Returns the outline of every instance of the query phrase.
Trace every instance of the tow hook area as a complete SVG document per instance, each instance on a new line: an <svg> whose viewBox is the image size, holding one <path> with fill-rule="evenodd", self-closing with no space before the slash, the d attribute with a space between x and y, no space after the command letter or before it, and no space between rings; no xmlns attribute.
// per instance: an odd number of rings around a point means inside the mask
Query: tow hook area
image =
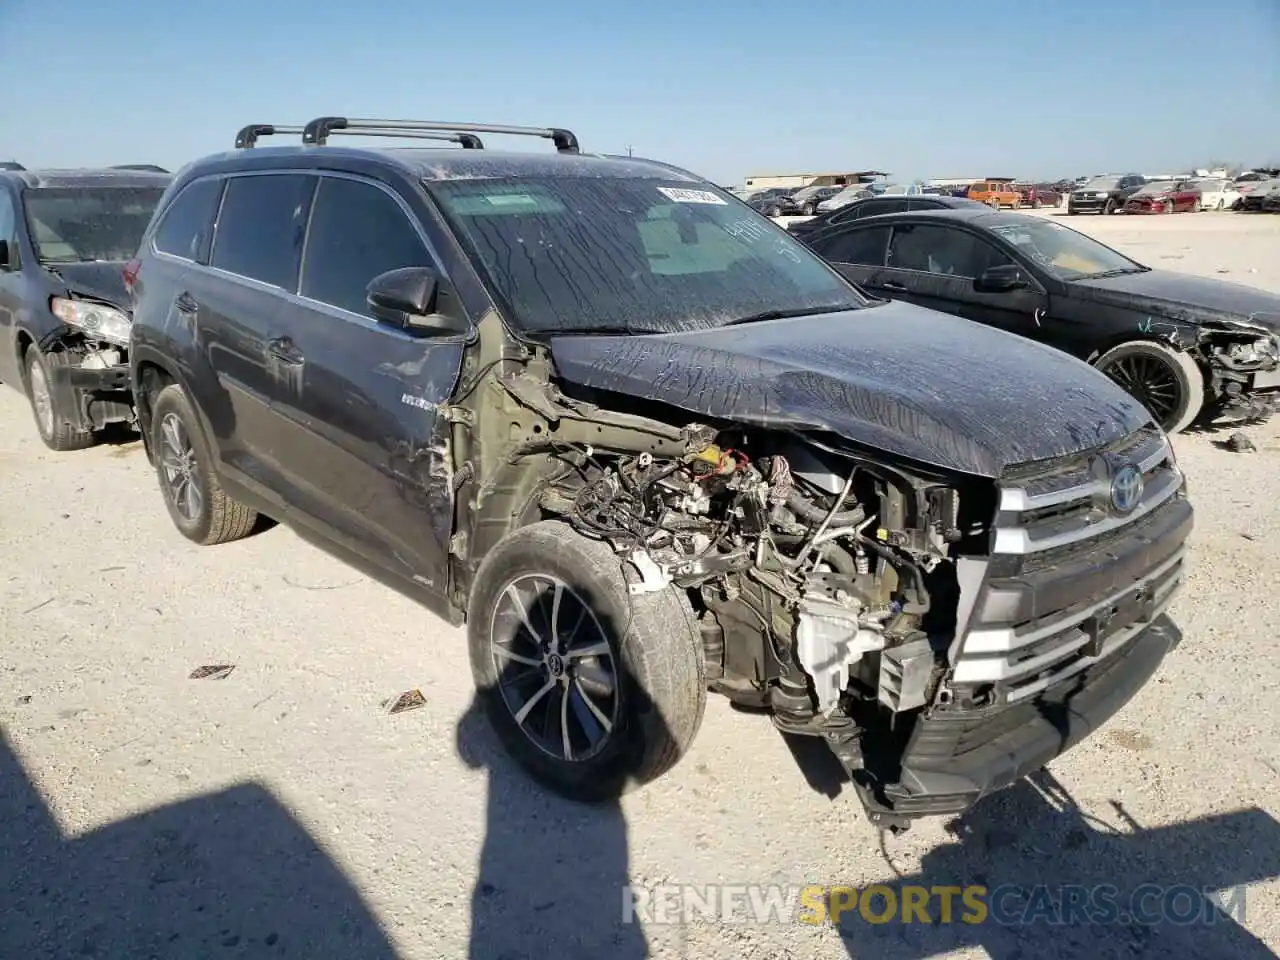
<svg viewBox="0 0 1280 960"><path fill-rule="evenodd" d="M97 431L112 423L131 422L134 417L130 391L129 368L120 350L109 348L67 352L72 363L50 364L50 389L54 396L55 409L62 410L78 429Z"/></svg>
<svg viewBox="0 0 1280 960"><path fill-rule="evenodd" d="M872 779L864 765L862 752L857 733L832 731L824 735L825 742L853 784L870 822L879 829L895 835L904 833L911 827L912 819L895 812L883 804L877 796Z"/></svg>

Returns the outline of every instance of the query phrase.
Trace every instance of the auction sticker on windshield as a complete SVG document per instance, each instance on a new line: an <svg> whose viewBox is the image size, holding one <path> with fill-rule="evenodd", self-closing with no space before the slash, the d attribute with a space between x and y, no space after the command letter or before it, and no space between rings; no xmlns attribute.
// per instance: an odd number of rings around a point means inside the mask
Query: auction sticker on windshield
<svg viewBox="0 0 1280 960"><path fill-rule="evenodd" d="M727 205L727 201L710 191L679 188L658 187L659 192L674 202L687 203L694 203L722 205Z"/></svg>

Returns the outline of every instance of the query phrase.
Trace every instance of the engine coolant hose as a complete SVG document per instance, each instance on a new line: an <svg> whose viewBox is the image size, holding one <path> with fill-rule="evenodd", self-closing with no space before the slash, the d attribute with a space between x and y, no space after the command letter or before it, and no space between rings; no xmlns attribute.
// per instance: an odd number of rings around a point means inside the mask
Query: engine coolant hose
<svg viewBox="0 0 1280 960"><path fill-rule="evenodd" d="M819 523L826 519L830 511L830 507L822 507L805 498L798 489L793 489L786 501L786 507L800 518L811 523ZM865 509L860 505L855 505L852 509L837 512L831 516L830 523L836 526L855 526L866 518Z"/></svg>

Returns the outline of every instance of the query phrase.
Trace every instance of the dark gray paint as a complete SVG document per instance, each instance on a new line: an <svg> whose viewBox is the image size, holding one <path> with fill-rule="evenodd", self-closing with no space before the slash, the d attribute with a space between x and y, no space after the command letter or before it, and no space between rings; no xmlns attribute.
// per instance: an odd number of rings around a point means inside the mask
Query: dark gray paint
<svg viewBox="0 0 1280 960"><path fill-rule="evenodd" d="M1119 439L1149 422L1148 412L1106 377L1065 354L996 330L900 302L858 311L750 324L693 333L619 337L583 336L553 338L550 346L558 375L584 386L651 398L703 415L767 427L829 431L855 442L936 466L994 478L1013 465L1078 453Z"/></svg>

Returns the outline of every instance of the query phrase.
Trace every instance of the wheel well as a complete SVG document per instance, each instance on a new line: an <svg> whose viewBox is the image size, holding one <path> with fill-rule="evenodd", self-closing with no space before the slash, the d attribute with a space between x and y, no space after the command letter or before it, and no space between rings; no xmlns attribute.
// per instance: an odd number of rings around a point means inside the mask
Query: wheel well
<svg viewBox="0 0 1280 960"><path fill-rule="evenodd" d="M148 457L151 457L150 442L151 421L153 398L169 385L177 381L164 367L152 362L144 361L137 366L137 381L140 387L135 393L135 402L138 425Z"/></svg>
<svg viewBox="0 0 1280 960"><path fill-rule="evenodd" d="M26 358L27 352L34 343L33 338L24 331L18 332L16 343L19 377L24 389L27 385Z"/></svg>
<svg viewBox="0 0 1280 960"><path fill-rule="evenodd" d="M1117 347L1127 344L1140 342L1158 344L1191 356L1198 366L1205 368L1205 364L1198 355L1180 343L1171 342L1167 337L1147 336L1134 336L1123 333L1104 343L1087 356L1086 361L1091 365L1095 364L1102 356Z"/></svg>

